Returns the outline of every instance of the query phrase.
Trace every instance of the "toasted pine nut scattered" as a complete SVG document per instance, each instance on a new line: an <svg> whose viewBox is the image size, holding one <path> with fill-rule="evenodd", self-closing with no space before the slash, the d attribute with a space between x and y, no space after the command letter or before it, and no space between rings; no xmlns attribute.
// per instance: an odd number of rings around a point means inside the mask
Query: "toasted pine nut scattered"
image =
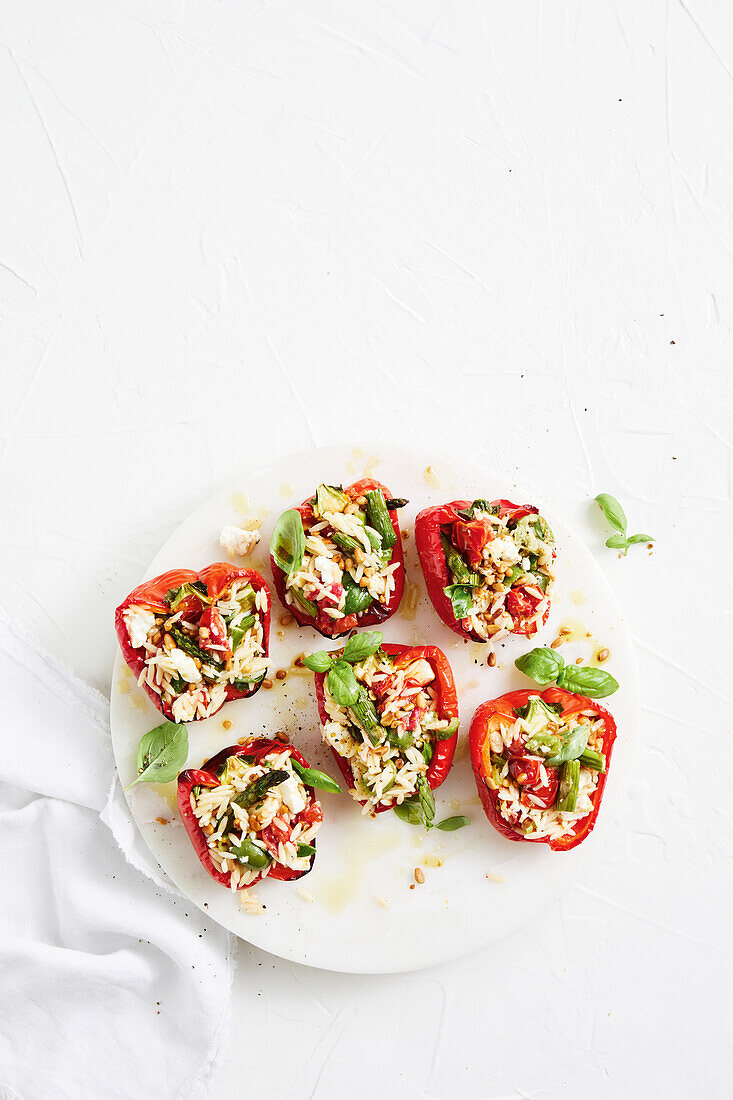
<svg viewBox="0 0 733 1100"><path fill-rule="evenodd" d="M559 635L564 636L568 635L572 633L572 628L568 626L562 626L559 630Z"/></svg>
<svg viewBox="0 0 733 1100"><path fill-rule="evenodd" d="M262 686L266 689L271 689L273 686L273 682L271 679L267 678L262 681Z"/></svg>
<svg viewBox="0 0 733 1100"><path fill-rule="evenodd" d="M425 881L424 873L420 867L416 867L414 872L414 876L417 883L422 885Z"/></svg>
<svg viewBox="0 0 733 1100"><path fill-rule="evenodd" d="M488 663L487 661L489 667L495 667L497 659L496 657L496 653L492 651L488 657Z"/></svg>
<svg viewBox="0 0 733 1100"><path fill-rule="evenodd" d="M281 681L285 679L287 675L287 671L283 669L279 669L276 673L276 679Z"/></svg>
<svg viewBox="0 0 733 1100"><path fill-rule="evenodd" d="M405 530L402 530L401 535L402 539L405 540L405 541L409 539L410 535L409 531Z"/></svg>
<svg viewBox="0 0 733 1100"><path fill-rule="evenodd" d="M563 639L557 636L551 643L551 648L555 649L563 644Z"/></svg>
<svg viewBox="0 0 733 1100"><path fill-rule="evenodd" d="M283 626L290 625L294 620L294 616L290 613L286 612L279 617L279 624Z"/></svg>
<svg viewBox="0 0 733 1100"><path fill-rule="evenodd" d="M577 665L581 665L583 663L583 659L582 657L578 657L575 662Z"/></svg>
<svg viewBox="0 0 733 1100"><path fill-rule="evenodd" d="M597 659L599 662L603 662L607 660L610 655L610 651L606 648L602 648L597 655Z"/></svg>
<svg viewBox="0 0 733 1100"><path fill-rule="evenodd" d="M232 725L231 720L225 719L222 723L223 727L226 731L230 729Z"/></svg>

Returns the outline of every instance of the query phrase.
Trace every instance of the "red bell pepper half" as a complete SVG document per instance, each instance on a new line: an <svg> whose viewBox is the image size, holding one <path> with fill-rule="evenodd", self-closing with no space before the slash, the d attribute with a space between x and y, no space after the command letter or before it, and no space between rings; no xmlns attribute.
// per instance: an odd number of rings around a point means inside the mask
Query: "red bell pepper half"
<svg viewBox="0 0 733 1100"><path fill-rule="evenodd" d="M444 782L451 767L457 742L458 702L451 667L444 653L435 646L420 646L414 647L393 643L384 643L380 651L392 658L395 673L415 667L419 679L424 679L415 662L426 661L434 675L428 686L435 691L435 710L439 720L456 726L450 736L440 739L426 729L424 739L430 746L431 755L425 775L429 787L434 790ZM385 676L368 694L372 697L378 731L386 709L392 701L391 713L395 715L394 694L391 690L394 679L393 674ZM403 720L387 729L388 736L401 738L404 743L411 741L410 733L416 729L422 717L417 706L410 713L409 702L404 708L398 707L396 713ZM315 673L315 682L317 701L322 726L331 721L328 711L325 692L326 673ZM351 763L331 744L331 751L345 781L351 791L355 789L355 778ZM418 696L418 683L407 676L397 698ZM394 802L388 805L376 804L373 812L380 813L394 808ZM349 713L349 719L354 730L358 729L354 713ZM370 804L365 798L355 798L361 806ZM387 742L388 752L392 746L401 752L397 745ZM358 718L363 721L363 711Z"/></svg>
<svg viewBox="0 0 733 1100"><path fill-rule="evenodd" d="M404 568L401 532L396 508L386 508L386 502L393 500L388 489L375 479L364 478L344 488L320 485L315 495L280 517L271 542L271 565L275 589L282 603L299 624L312 626L325 637L339 637L359 628L382 623L397 611L404 591ZM356 521L361 531L370 535L370 553L352 530L336 528L323 520L323 512L343 514L343 508L357 504ZM283 545L287 546L291 577L301 570L311 571L313 583L289 585L289 574L284 567ZM318 529L314 533L324 540L324 552L319 555L304 547L304 539L315 525ZM371 595L367 582L372 568L378 585L380 576L385 578L384 592L377 596ZM292 530L292 523L299 520L301 530ZM347 513L341 524L346 528L350 525ZM408 501L397 501L400 507Z"/></svg>
<svg viewBox="0 0 733 1100"><path fill-rule="evenodd" d="M485 814L496 830L509 840L548 844L553 851L568 851L584 841L595 826L603 795L617 729L612 715L596 702L553 686L540 693L530 690L515 691L479 705L469 731L470 761ZM560 819L558 807L575 816ZM530 729L522 728L517 712L528 722ZM542 813L547 810L554 811L549 821Z"/></svg>
<svg viewBox="0 0 733 1100"><path fill-rule="evenodd" d="M498 499L490 502L458 500L425 509L418 514L415 526L416 547L431 601L441 620L457 634L483 643L510 633L532 636L547 620L550 611L549 586L553 578L550 566L555 557L553 534L534 506L518 506L507 500ZM523 525L525 517L536 517L535 521Z"/></svg>
<svg viewBox="0 0 733 1100"><path fill-rule="evenodd" d="M170 571L138 586L115 610L115 628L124 659L157 708L168 718L180 722L211 716L228 700L249 697L257 691L266 672L270 623L270 594L266 583L258 572L218 562L198 572L184 569Z"/></svg>
<svg viewBox="0 0 733 1100"><path fill-rule="evenodd" d="M177 801L181 818L198 857L210 876L223 885L233 889L248 889L265 876L282 882L301 878L312 869L315 858L315 833L323 819L322 810L313 788L299 778L296 768L268 767L267 757L281 758L285 754L307 769L307 761L294 746L265 738L253 737L244 744L223 749L197 769L184 770L178 777ZM245 779L242 783L235 775L233 782L244 789L225 806L223 814L219 813L219 801L209 817L199 801L208 789L219 787L230 758L241 758ZM304 806L293 813L277 794L278 786L268 786L267 778L276 779L287 774L289 784L305 790ZM223 816L228 823L216 841L211 841ZM253 780L244 785L249 764L256 769ZM282 862L282 856L303 866L289 866ZM237 817L231 803L237 799L244 804L237 807ZM273 816L273 803L280 803ZM306 849L298 856L299 844ZM241 824L249 817L249 826Z"/></svg>

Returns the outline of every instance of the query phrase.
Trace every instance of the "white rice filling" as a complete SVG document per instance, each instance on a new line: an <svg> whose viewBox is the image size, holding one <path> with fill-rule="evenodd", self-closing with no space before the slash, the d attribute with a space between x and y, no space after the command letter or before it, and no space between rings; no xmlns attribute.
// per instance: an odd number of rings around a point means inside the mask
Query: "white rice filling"
<svg viewBox="0 0 733 1100"><path fill-rule="evenodd" d="M360 508L358 515L344 511L329 511L309 525L305 525L305 550L300 570L287 581L286 602L293 605L295 589L306 599L319 604L323 612L335 620L344 617L343 607L347 596L343 586L344 562L350 559L353 565L349 571L354 581L367 590L374 600L384 606L388 605L395 588L395 573L401 566L400 561L383 564L379 551L373 550L365 529L366 511ZM349 536L359 543L358 551L341 550L325 532L329 529ZM335 594L332 586L339 586ZM344 508L352 506L350 501Z"/></svg>
<svg viewBox="0 0 733 1100"><path fill-rule="evenodd" d="M372 813L377 807L398 805L416 792L418 777L426 775L428 766L420 749L430 739L430 732L444 728L449 721L437 718L433 670L426 660L415 661L405 670L395 670L393 661L386 655L375 654L360 664L352 666L357 679L369 689L382 685L389 676L391 684L378 700L376 691L370 690L381 724L404 729L408 721L413 725L414 744L403 750L389 743L383 733L376 744L359 733L349 711L335 702L324 680L324 702L329 718L322 728L323 739L342 757L349 762L354 781L351 793L354 798L365 803L363 813ZM416 721L412 714L417 709L423 712Z"/></svg>
<svg viewBox="0 0 733 1100"><path fill-rule="evenodd" d="M473 605L466 617L469 629L483 639L495 642L508 635L517 624L506 606L506 598L513 587L520 587L533 594L540 600L530 620L539 627L548 606L554 577L552 545L539 538L531 525L520 523L514 531L509 529L506 516L502 518L480 510L473 513L473 518L487 520L492 524L496 536L483 547L481 564L471 569L483 578L481 585L472 589ZM530 572L529 554L537 555L537 570L548 577L545 593L537 586L534 572ZM512 586L505 579L505 575L513 566L519 566L527 572ZM501 591L494 591L494 585L501 585ZM538 516L529 516L530 520L537 520Z"/></svg>
<svg viewBox="0 0 733 1100"><path fill-rule="evenodd" d="M297 844L311 844L322 822L292 824L295 818L307 804L309 796L304 784L292 766L290 753L274 751L257 764L248 764L239 757L229 757L217 787L200 787L198 795L191 793L190 805L201 827L206 834L209 854L217 869L230 876L229 886L232 890L252 882L259 876L265 878L273 867L272 854L261 838L261 831L275 822L291 833L286 841L278 843L276 861L290 869L306 871L310 865L311 855L298 857ZM289 772L287 780L271 788L256 805L246 808L239 806L234 800L258 778L271 770L283 770ZM246 837L271 857L271 862L261 870L251 869L237 857L231 846L239 847Z"/></svg>
<svg viewBox="0 0 733 1100"><path fill-rule="evenodd" d="M545 809L528 805L521 798L521 789L509 773L508 761L499 773L500 785L497 792L499 813L514 830L521 833L529 840L538 840L548 837L554 840L573 834L573 825L593 810L592 796L598 784L599 772L581 766L576 809L572 812L560 812L553 808ZM503 754L504 748L528 731L523 719L517 718L513 724L505 723L491 731L489 739L491 752ZM589 723L589 747L593 747L596 738L600 741L603 729L603 721L581 713L558 720L557 728L551 731L559 735L568 732L582 723Z"/></svg>
<svg viewBox="0 0 733 1100"><path fill-rule="evenodd" d="M256 592L253 610L243 610L237 597L248 584L243 581L234 581L230 587L213 605L224 618L228 637L250 614L255 613L255 621L245 633L232 655L221 664L197 662L195 658L176 645L167 651L162 643L166 626L182 626L181 613L168 617L154 614L146 608L132 604L123 614L131 644L146 651L145 663L137 680L141 685L145 683L161 697L164 703L171 706L173 719L177 722L185 722L208 717L220 709L226 698L226 685L239 681L253 683L266 675L268 662L264 654L262 619L268 607L268 592L263 588ZM176 678L186 682L185 690L176 692L172 683ZM150 640L156 629L160 631L160 639L156 644Z"/></svg>

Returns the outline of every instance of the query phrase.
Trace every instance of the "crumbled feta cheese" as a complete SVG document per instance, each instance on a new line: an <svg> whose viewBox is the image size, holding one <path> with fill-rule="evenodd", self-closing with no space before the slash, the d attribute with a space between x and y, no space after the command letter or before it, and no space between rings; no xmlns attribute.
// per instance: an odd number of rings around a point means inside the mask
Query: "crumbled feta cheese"
<svg viewBox="0 0 733 1100"><path fill-rule="evenodd" d="M133 648L139 648L143 646L151 629L155 626L155 616L150 610L136 605L130 605L123 613L123 619L127 628L130 641Z"/></svg>
<svg viewBox="0 0 733 1100"><path fill-rule="evenodd" d="M197 683L202 679L201 672L197 667L193 658L181 649L177 648L173 648L168 655L170 660L180 677L190 683Z"/></svg>
<svg viewBox="0 0 733 1100"><path fill-rule="evenodd" d="M511 536L505 536L496 538L487 543L484 552L493 562L516 563L520 560L521 554L514 540Z"/></svg>
<svg viewBox="0 0 733 1100"><path fill-rule="evenodd" d="M220 546L230 555L246 556L260 540L260 530L248 530L232 525L226 525L222 530L219 537Z"/></svg>
<svg viewBox="0 0 733 1100"><path fill-rule="evenodd" d="M295 776L291 775L278 786L277 790L280 794L283 803L293 815L306 808L306 799L302 788Z"/></svg>
<svg viewBox="0 0 733 1100"><path fill-rule="evenodd" d="M190 721L194 719L196 715L198 702L198 695L187 693L178 696L173 700L172 707L172 712L174 720L179 723Z"/></svg>
<svg viewBox="0 0 733 1100"><path fill-rule="evenodd" d="M334 560L324 556L317 556L314 560L314 567L319 574L324 584L340 583L342 578L342 571Z"/></svg>

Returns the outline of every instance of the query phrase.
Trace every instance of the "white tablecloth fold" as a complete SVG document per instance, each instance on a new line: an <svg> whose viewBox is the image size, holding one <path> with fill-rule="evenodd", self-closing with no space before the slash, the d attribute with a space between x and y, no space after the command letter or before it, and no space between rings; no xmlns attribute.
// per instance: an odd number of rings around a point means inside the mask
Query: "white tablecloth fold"
<svg viewBox="0 0 733 1100"><path fill-rule="evenodd" d="M108 702L97 691L71 678L0 612L0 676L6 685L6 706L0 750L0 864L2 868L2 903L0 907L0 1097L134 1099L201 1096L227 1034L232 966L231 937L177 894L139 841L114 772L108 725Z"/></svg>

